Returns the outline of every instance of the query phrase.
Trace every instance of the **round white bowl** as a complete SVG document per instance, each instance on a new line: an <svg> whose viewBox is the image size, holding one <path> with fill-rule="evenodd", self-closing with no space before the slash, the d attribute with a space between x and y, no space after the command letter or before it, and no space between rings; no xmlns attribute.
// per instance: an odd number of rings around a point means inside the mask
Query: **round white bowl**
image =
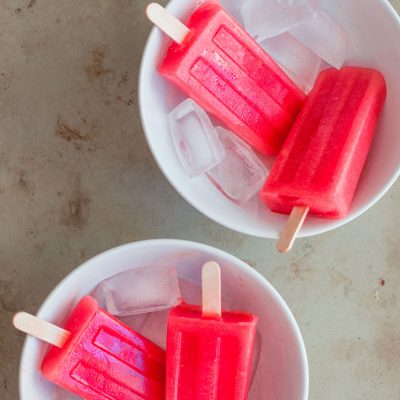
<svg viewBox="0 0 400 400"><path fill-rule="evenodd" d="M363 213L382 197L394 182L400 173L400 98L400 18L387 0L321 0L322 6L336 18L349 32L351 39L349 57L346 64L372 67L380 70L386 78L388 89L388 96L382 119L349 214L346 218L339 220L327 220L308 217L299 236L304 237L328 231L345 224ZM158 74L156 68L160 61L167 42L165 36L157 29L152 30L143 55L139 84L139 98L142 121L146 137L153 155L161 170L176 190L194 207L213 220L229 228L250 235L271 238L277 238L287 219L287 216L276 214L254 201L242 207L233 204L215 189L213 185L204 177L193 179L187 176L180 164L170 137L167 116L169 111L186 97ZM172 13L179 17L187 15L195 6L196 0L172 0L168 7Z"/></svg>
<svg viewBox="0 0 400 400"><path fill-rule="evenodd" d="M263 277L242 261L218 249L197 243L175 240L151 240L133 243L115 248L99 255L88 261L71 273L52 291L39 310L38 316L60 325L81 297L91 292L97 284L106 278L130 268L152 265L176 265L179 276L200 285L201 267L206 261L215 260L221 265L223 294L233 300L233 308L251 312L259 316L258 333L259 338L257 347L261 349L257 371L250 390L249 400L263 400L267 397L276 400L306 400L308 396L309 375L306 353L302 337L293 315L279 294ZM40 366L48 345L32 337L27 337L23 349L20 367L20 400L40 399L45 400L72 400L76 397L50 383L41 375Z"/></svg>

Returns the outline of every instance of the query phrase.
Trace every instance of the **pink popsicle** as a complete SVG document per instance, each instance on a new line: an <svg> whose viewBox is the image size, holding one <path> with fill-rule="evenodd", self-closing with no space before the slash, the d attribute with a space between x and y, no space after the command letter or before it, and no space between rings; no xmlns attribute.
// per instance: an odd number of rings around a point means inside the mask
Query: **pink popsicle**
<svg viewBox="0 0 400 400"><path fill-rule="evenodd" d="M291 215L281 235L277 245L278 250L282 252L289 251L308 213L319 218L343 218L348 214L367 156L369 152L386 96L386 87L384 77L376 70L357 67L345 67L340 70L330 69L323 71L318 78L283 147L260 194L260 198L273 211Z"/></svg>
<svg viewBox="0 0 400 400"><path fill-rule="evenodd" d="M42 366L42 371L45 377L56 384L88 400L164 400L165 351L126 326L99 307L97 303L93 298L86 296L80 302L70 315L64 328L71 333L69 338L61 348L52 346L44 359Z"/></svg>
<svg viewBox="0 0 400 400"><path fill-rule="evenodd" d="M210 262L203 267L203 297L202 306L182 305L171 310L168 319L166 375L166 400L243 400L247 399L256 331L257 317L249 313L237 312L221 312L220 275L218 263Z"/></svg>
<svg viewBox="0 0 400 400"><path fill-rule="evenodd" d="M202 318L201 307L185 305L171 310L168 321L167 352L166 400L246 400L250 377L257 318L251 314L227 312L223 312L220 320Z"/></svg>
<svg viewBox="0 0 400 400"><path fill-rule="evenodd" d="M347 215L376 130L377 125L386 97L386 85L381 73L372 69L353 67L345 67L340 70L330 69L323 71L318 78L276 161L261 193L261 198L272 211L289 214L295 206L309 207L309 214L322 218L342 218Z"/></svg>
<svg viewBox="0 0 400 400"><path fill-rule="evenodd" d="M263 154L277 154L286 136L305 99L305 95L295 84L255 41L242 28L235 20L226 13L216 1L207 0L196 9L187 22L187 27L190 31L181 43L171 43L166 55L159 68L161 74L185 92L201 106L215 116L234 132Z"/></svg>

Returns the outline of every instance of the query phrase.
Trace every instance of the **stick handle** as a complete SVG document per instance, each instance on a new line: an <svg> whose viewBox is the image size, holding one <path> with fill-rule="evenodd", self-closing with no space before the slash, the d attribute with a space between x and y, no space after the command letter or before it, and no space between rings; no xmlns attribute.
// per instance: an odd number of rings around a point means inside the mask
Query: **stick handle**
<svg viewBox="0 0 400 400"><path fill-rule="evenodd" d="M215 261L205 263L202 270L202 313L203 317L217 319L221 318L221 272L219 266Z"/></svg>
<svg viewBox="0 0 400 400"><path fill-rule="evenodd" d="M147 16L150 21L159 28L167 35L172 39L179 44L181 44L190 31L183 23L174 16L158 3L150 3L147 8L146 11Z"/></svg>
<svg viewBox="0 0 400 400"><path fill-rule="evenodd" d="M70 332L59 327L51 323L32 315L25 312L20 312L14 315L13 324L15 328L27 334L35 337L46 342L58 347L62 348L66 341L70 337Z"/></svg>
<svg viewBox="0 0 400 400"><path fill-rule="evenodd" d="M286 253L290 251L305 220L310 208L306 207L295 206L292 211L286 224L284 229L281 234L277 244L278 251L282 253Z"/></svg>

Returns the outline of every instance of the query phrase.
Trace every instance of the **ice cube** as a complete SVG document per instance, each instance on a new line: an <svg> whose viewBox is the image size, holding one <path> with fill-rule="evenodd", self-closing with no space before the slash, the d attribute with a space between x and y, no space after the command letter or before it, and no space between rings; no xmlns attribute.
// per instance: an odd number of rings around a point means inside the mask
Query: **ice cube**
<svg viewBox="0 0 400 400"><path fill-rule="evenodd" d="M56 400L81 400L82 398L75 395L68 391L67 390L55 385L51 385L51 390L49 387L49 394L51 399ZM48 383L47 381L46 384Z"/></svg>
<svg viewBox="0 0 400 400"><path fill-rule="evenodd" d="M263 163L246 143L234 134L220 127L216 127L217 131L225 150L225 157L221 163L206 173L210 181L227 197L232 201L238 204L244 204L259 192L264 183L268 173L267 169Z"/></svg>
<svg viewBox="0 0 400 400"><path fill-rule="evenodd" d="M162 310L164 311L153 312L142 314L117 317L124 323L161 347L165 349L166 345L167 327L167 323L169 310ZM202 298L202 291L200 285L184 278L179 277L178 280L181 291L181 297L184 302L188 304L201 304ZM222 305L224 309L231 309L232 299L223 291L222 294Z"/></svg>
<svg viewBox="0 0 400 400"><path fill-rule="evenodd" d="M262 347L262 337L261 332L257 331L255 339L254 347L254 351L252 365L252 371L250 381L250 385L251 387L256 374L260 360L261 353Z"/></svg>
<svg viewBox="0 0 400 400"><path fill-rule="evenodd" d="M234 18L241 24L243 24L243 21L241 12L241 8L243 1L244 0L220 0L220 3L223 8Z"/></svg>
<svg viewBox="0 0 400 400"><path fill-rule="evenodd" d="M187 99L177 106L169 115L169 121L172 138L175 148L182 165L189 176L194 177L199 176L219 163L224 156L224 150L218 138L217 133L205 111L191 99Z"/></svg>
<svg viewBox="0 0 400 400"><path fill-rule="evenodd" d="M146 267L133 268L115 275L101 282L91 294L99 301L99 304L104 304L108 312L116 316L123 316L150 312L162 310L170 308L179 304L181 297L179 285L175 266L150 266Z"/></svg>
<svg viewBox="0 0 400 400"><path fill-rule="evenodd" d="M166 345L167 327L167 323L169 310L160 311L137 315L125 316L118 317L120 320L127 325L147 338L155 343L159 346L165 349Z"/></svg>
<svg viewBox="0 0 400 400"><path fill-rule="evenodd" d="M316 54L328 63L338 69L341 68L347 56L349 39L348 34L344 27L337 22L334 18L322 10L320 9L316 15L316 18L310 20L290 30L290 33Z"/></svg>
<svg viewBox="0 0 400 400"><path fill-rule="evenodd" d="M319 0L245 0L242 6L241 11L245 28L252 36L257 37L259 41L278 35L287 31L302 23L315 17L319 4Z"/></svg>
<svg viewBox="0 0 400 400"><path fill-rule="evenodd" d="M181 291L182 299L182 301L188 304L201 304L202 300L202 291L200 285L197 284L189 280L183 278L179 278L179 283Z"/></svg>
<svg viewBox="0 0 400 400"><path fill-rule="evenodd" d="M284 33L275 37L264 40L260 44L268 53L272 57L282 66L292 79L307 93L311 90L318 75L321 64L321 58L303 44L296 38L289 33Z"/></svg>

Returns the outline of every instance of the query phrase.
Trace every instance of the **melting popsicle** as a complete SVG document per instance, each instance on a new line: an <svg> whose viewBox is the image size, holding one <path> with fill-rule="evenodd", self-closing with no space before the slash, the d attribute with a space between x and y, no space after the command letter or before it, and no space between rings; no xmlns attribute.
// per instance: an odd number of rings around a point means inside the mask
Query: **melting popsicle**
<svg viewBox="0 0 400 400"><path fill-rule="evenodd" d="M175 41L169 47L166 55L159 68L161 74L185 92L203 108L215 116L231 130L263 154L277 154L305 99L305 95L296 85L256 42L243 29L235 20L226 13L216 1L206 0L192 14L186 26L156 3L150 4L147 9L148 18Z"/></svg>
<svg viewBox="0 0 400 400"><path fill-rule="evenodd" d="M220 270L218 264L214 262L208 262L203 268L202 276L203 286L203 306L181 305L171 310L168 319L167 348L166 375L166 400L243 400L247 399L256 331L257 317L249 313L221 311L221 297Z"/></svg>
<svg viewBox="0 0 400 400"><path fill-rule="evenodd" d="M307 214L322 218L342 218L347 216L366 159L375 133L377 124L386 98L386 87L384 78L380 72L372 69L356 67L344 67L339 71L332 69L325 70L319 76L282 149L260 194L261 198L273 212L292 214L278 244L278 249L283 252L290 250L296 235Z"/></svg>
<svg viewBox="0 0 400 400"><path fill-rule="evenodd" d="M91 296L86 296L79 303L69 317L63 329L25 313L18 313L14 318L14 326L18 329L53 344L42 363L42 371L45 377L54 383L88 400L164 400L165 352L156 345L131 329L99 307L96 301Z"/></svg>

